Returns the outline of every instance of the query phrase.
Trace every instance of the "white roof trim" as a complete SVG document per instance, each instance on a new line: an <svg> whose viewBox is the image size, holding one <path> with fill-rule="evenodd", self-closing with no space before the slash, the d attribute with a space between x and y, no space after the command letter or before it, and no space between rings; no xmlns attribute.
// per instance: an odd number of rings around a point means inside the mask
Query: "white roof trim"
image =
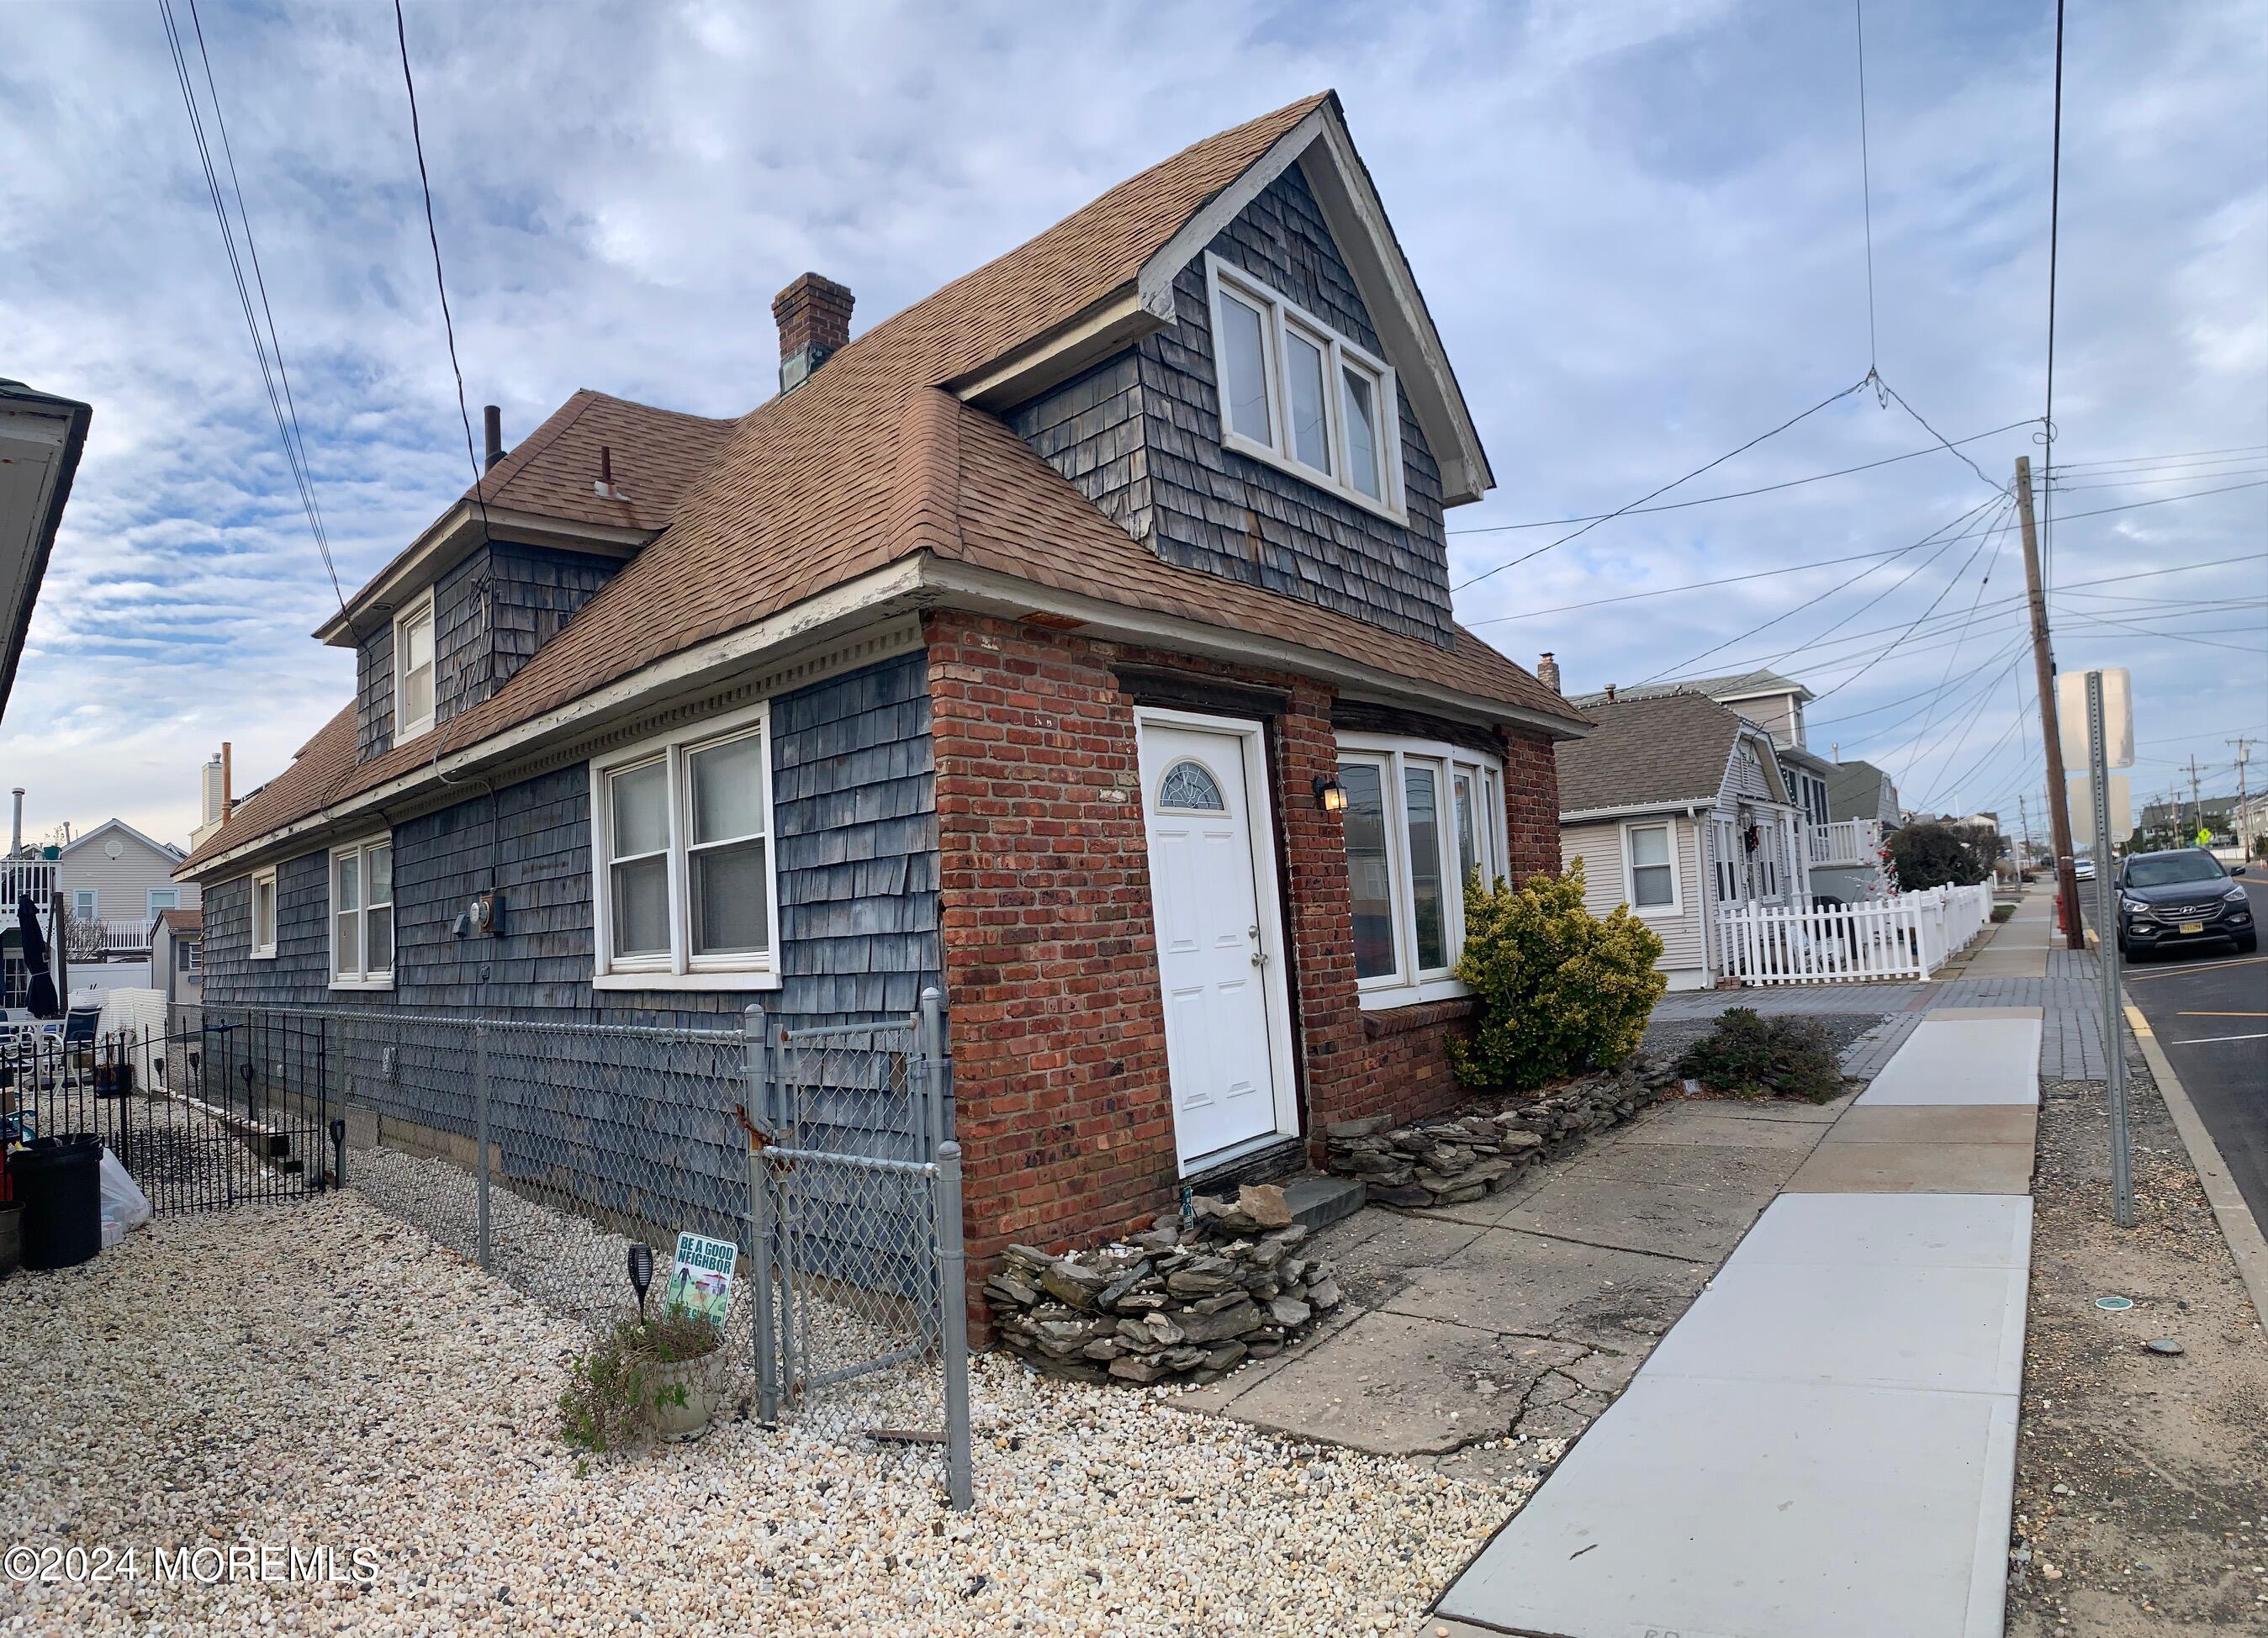
<svg viewBox="0 0 2268 1638"><path fill-rule="evenodd" d="M120 819L113 818L88 831L59 849L59 856L70 854L85 846L98 837L114 830L131 837L161 856L177 863L187 856L180 849L151 838Z"/></svg>
<svg viewBox="0 0 2268 1638"><path fill-rule="evenodd" d="M1194 216L1142 268L1137 283L1143 309L1165 320L1174 317L1173 281L1263 190L1293 163L1300 164L1378 332L1381 350L1395 367L1440 471L1447 505L1478 500L1495 483L1480 439L1441 341L1366 168L1358 155L1333 97L1304 118Z"/></svg>

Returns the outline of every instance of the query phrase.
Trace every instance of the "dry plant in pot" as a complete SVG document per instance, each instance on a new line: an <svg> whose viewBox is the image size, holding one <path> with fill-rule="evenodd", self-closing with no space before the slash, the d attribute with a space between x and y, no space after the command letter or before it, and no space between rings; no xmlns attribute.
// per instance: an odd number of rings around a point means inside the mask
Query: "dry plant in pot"
<svg viewBox="0 0 2268 1638"><path fill-rule="evenodd" d="M595 1452L616 1452L633 1448L651 1435L672 1441L696 1438L707 1429L716 1407L723 1337L706 1319L671 1308L652 1320L624 1320L600 1339L571 1366L569 1383L560 1399L561 1436L571 1446Z"/></svg>

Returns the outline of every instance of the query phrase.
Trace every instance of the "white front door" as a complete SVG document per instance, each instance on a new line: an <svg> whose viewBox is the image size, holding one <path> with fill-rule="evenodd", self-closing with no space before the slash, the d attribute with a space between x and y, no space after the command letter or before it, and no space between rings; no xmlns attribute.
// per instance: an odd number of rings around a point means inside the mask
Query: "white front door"
<svg viewBox="0 0 2268 1638"><path fill-rule="evenodd" d="M1284 991L1272 840L1257 725L1209 722L1182 713L1145 713L1140 726L1140 765L1169 1074L1179 1158L1185 1173L1207 1159L1295 1128L1290 1099L1288 1003Z"/></svg>

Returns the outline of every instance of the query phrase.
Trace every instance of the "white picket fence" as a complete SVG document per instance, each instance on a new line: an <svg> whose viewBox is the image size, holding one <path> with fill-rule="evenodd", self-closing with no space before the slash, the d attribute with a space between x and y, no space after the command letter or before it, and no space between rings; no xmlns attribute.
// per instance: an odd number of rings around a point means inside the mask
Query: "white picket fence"
<svg viewBox="0 0 2268 1638"><path fill-rule="evenodd" d="M1952 955L1968 947L1990 925L1991 888L1980 884L1902 893L1888 900L1822 909L1746 905L1724 907L1719 912L1720 959L1724 973L1749 985L1926 979Z"/></svg>

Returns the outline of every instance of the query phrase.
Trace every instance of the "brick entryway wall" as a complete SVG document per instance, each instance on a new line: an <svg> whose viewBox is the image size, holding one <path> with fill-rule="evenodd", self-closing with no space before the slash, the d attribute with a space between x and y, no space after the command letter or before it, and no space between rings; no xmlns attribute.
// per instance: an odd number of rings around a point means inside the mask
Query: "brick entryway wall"
<svg viewBox="0 0 2268 1638"><path fill-rule="evenodd" d="M973 1291L1012 1242L1055 1249L1115 1236L1174 1202L1180 1186L1170 1100L1130 672L1167 673L1264 697L1278 848L1282 865L1303 1121L1315 1159L1325 1123L1382 1112L1410 1119L1456 1101L1443 1043L1467 1011L1453 1001L1365 1015L1357 1003L1350 885L1340 819L1316 804L1314 781L1337 769L1333 691L1309 678L1192 658L976 614L942 610L926 615L940 866L941 920ZM1559 867L1556 770L1550 742L1540 732L1498 731L1506 768L1507 856L1516 877Z"/></svg>

